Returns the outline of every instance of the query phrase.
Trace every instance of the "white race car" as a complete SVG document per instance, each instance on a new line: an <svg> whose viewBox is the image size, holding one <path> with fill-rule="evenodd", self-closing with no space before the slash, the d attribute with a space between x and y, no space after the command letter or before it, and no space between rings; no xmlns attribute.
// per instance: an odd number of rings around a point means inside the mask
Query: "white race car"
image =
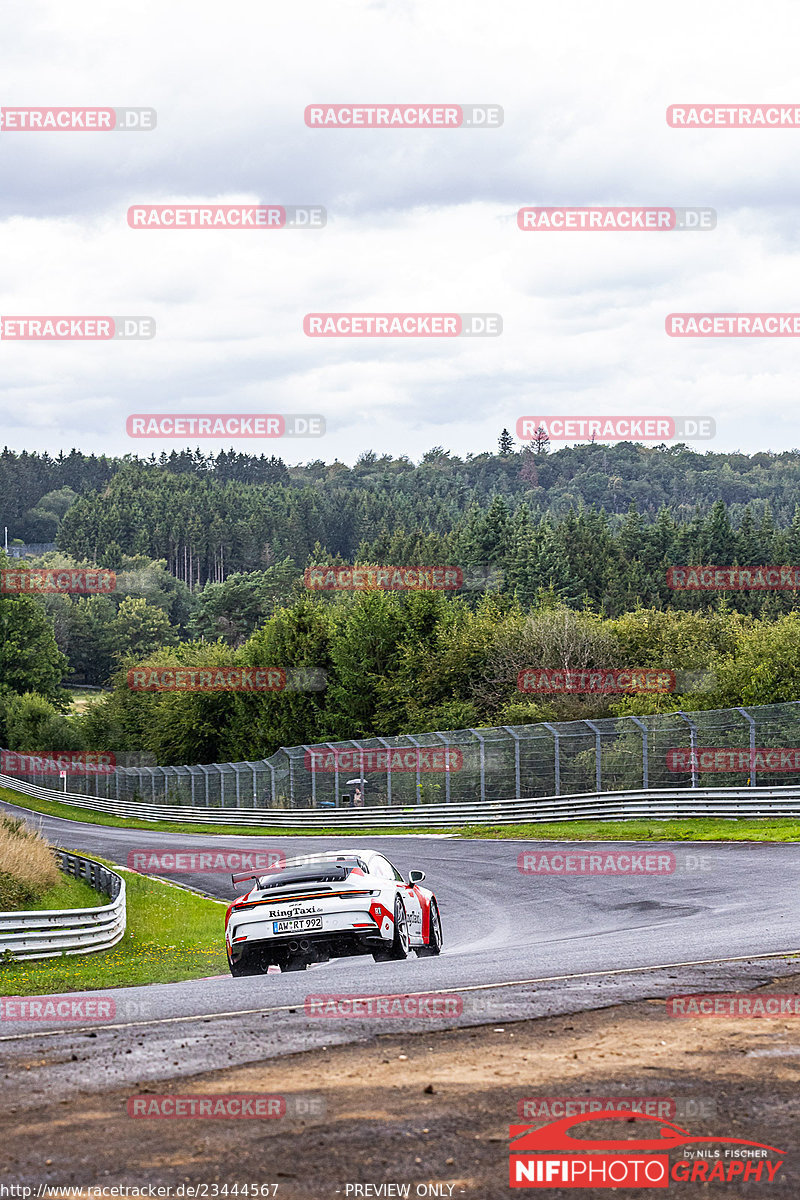
<svg viewBox="0 0 800 1200"><path fill-rule="evenodd" d="M419 886L426 874L418 869L409 873L408 883L383 855L369 849L326 852L287 860L283 867L264 874L242 873L231 876L234 884L254 878L255 886L228 907L225 925L227 957L233 976L261 974L275 964L283 971L303 970L311 963L339 957L371 954L376 961L406 960L412 948L419 957L439 955L442 944L442 925L435 894Z"/></svg>

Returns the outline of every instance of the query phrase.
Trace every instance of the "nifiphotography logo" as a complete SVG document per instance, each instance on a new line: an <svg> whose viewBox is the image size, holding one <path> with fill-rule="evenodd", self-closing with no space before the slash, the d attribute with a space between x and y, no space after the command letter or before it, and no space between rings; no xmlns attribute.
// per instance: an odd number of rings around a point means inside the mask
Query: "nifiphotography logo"
<svg viewBox="0 0 800 1200"><path fill-rule="evenodd" d="M528 1125L510 1125L510 1186L540 1188L668 1188L671 1182L713 1183L774 1182L786 1153L774 1147L745 1139L720 1136L695 1136L681 1126L628 1110L611 1110L569 1116L540 1127ZM573 1127L606 1122L606 1138L583 1137L573 1132ZM631 1124L635 1123L638 1131L640 1121L643 1137L630 1137Z"/></svg>

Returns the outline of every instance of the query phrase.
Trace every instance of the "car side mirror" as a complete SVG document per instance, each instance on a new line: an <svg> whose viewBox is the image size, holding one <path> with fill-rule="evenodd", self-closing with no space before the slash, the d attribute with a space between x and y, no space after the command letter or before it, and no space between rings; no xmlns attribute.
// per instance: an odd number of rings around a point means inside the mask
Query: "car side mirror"
<svg viewBox="0 0 800 1200"><path fill-rule="evenodd" d="M426 878L425 871L413 870L409 872L409 883L412 885L420 883Z"/></svg>

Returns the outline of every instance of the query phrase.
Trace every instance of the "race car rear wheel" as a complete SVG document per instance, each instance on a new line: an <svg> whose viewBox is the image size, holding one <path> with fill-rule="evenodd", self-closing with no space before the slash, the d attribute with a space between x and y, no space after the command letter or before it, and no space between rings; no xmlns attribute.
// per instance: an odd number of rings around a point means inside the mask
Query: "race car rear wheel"
<svg viewBox="0 0 800 1200"><path fill-rule="evenodd" d="M440 954L442 946L442 931L441 920L436 900L432 898L430 903L429 926L429 940L426 945L414 948L418 957L436 956Z"/></svg>
<svg viewBox="0 0 800 1200"><path fill-rule="evenodd" d="M373 952L373 958L376 962L402 960L408 959L410 951L410 938L406 911L400 895L395 897L394 918L394 934L391 947L384 950Z"/></svg>

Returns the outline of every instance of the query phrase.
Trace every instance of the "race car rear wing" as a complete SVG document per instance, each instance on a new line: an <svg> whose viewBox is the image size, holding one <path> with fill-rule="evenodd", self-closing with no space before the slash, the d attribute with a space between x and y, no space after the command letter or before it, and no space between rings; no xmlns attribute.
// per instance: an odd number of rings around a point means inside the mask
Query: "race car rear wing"
<svg viewBox="0 0 800 1200"><path fill-rule="evenodd" d="M343 882L351 871L356 870L363 873L361 860L355 857L343 856L334 860L311 862L304 866L296 865L290 868L282 867L265 868L260 871L248 871L231 874L233 885L253 878L257 881L271 875L280 877L265 885L268 888L292 885L299 883L330 882Z"/></svg>
<svg viewBox="0 0 800 1200"><path fill-rule="evenodd" d="M267 875L283 869L279 867L272 867L270 868L264 868L258 871L245 871L231 874L231 878L234 885L251 879L258 880Z"/></svg>

